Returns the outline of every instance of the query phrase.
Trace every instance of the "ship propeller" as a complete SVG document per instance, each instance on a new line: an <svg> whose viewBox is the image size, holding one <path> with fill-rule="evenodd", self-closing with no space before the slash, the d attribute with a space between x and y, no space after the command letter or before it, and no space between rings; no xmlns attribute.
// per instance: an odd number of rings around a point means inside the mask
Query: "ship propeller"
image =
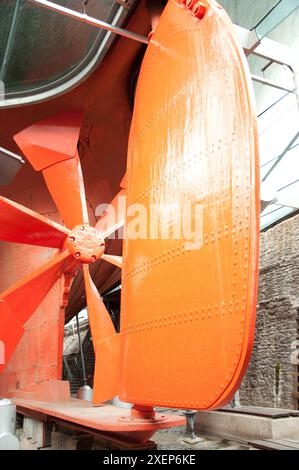
<svg viewBox="0 0 299 470"><path fill-rule="evenodd" d="M37 123L15 135L15 140L36 171L42 171L46 184L66 226L60 225L13 201L0 196L0 240L59 249L59 253L50 261L33 273L28 275L0 295L0 340L5 346L5 364L9 361L24 333L24 326L61 276L67 275L74 276L79 269L83 269L89 319L95 354L102 342L107 343L105 358L102 354L98 361L103 362L103 367L119 354L118 342L111 338L118 337L109 313L90 276L89 264L101 259L119 268L122 268L122 257L105 253L105 240L124 226L124 209L117 212L119 196L125 196L123 187L111 203L111 207L116 210L117 217L113 216L111 211L107 211L99 220L95 228L89 222L83 177L77 147L82 119L81 113L74 112L60 114ZM114 377L106 382L101 380L100 389L95 384L95 394L101 401L112 398L116 393L118 368L116 366Z"/></svg>

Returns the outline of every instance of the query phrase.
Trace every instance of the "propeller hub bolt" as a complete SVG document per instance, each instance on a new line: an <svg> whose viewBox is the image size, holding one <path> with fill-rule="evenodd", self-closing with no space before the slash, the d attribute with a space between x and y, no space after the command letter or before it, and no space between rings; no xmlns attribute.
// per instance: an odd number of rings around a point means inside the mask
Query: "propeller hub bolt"
<svg viewBox="0 0 299 470"><path fill-rule="evenodd" d="M94 228L86 224L84 225L76 226L71 232L69 236L66 241L65 246L74 257L74 258L82 263L87 263L85 264L93 263L99 259L100 259L104 252L105 246L105 242L100 232Z"/></svg>

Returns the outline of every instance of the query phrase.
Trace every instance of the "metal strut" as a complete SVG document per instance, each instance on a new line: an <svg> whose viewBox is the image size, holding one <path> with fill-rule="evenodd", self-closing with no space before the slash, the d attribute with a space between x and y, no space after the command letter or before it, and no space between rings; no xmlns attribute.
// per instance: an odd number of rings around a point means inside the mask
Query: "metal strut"
<svg viewBox="0 0 299 470"><path fill-rule="evenodd" d="M26 0L33 4L38 5L44 8L61 14L86 23L111 32L119 35L145 44L149 44L148 38L137 33L132 32L121 28L90 16L85 13L80 13L71 9L62 6L50 1L46 0Z"/></svg>

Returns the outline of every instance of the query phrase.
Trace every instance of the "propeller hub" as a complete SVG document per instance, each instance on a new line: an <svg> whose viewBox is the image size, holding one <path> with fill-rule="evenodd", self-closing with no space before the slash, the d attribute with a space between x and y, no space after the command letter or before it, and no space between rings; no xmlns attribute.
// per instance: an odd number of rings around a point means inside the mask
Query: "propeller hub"
<svg viewBox="0 0 299 470"><path fill-rule="evenodd" d="M83 263L92 263L101 258L104 252L105 248L105 242L101 235L99 231L86 224L77 226L73 229L69 235L66 240L65 246L75 258L79 261Z"/></svg>

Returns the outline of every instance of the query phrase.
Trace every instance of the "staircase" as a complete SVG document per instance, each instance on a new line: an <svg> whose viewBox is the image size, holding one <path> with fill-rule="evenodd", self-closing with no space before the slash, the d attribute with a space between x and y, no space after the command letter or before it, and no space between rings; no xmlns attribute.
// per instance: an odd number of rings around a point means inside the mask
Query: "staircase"
<svg viewBox="0 0 299 470"><path fill-rule="evenodd" d="M83 386L83 373L80 352L80 350L73 354L63 357L63 376L64 380L68 380L70 384L70 390L72 396L76 396L79 387ZM88 385L92 386L93 382L94 368L94 361L95 363L93 347L92 343L90 339L90 332L89 330L82 345L83 346L84 360L86 374Z"/></svg>

